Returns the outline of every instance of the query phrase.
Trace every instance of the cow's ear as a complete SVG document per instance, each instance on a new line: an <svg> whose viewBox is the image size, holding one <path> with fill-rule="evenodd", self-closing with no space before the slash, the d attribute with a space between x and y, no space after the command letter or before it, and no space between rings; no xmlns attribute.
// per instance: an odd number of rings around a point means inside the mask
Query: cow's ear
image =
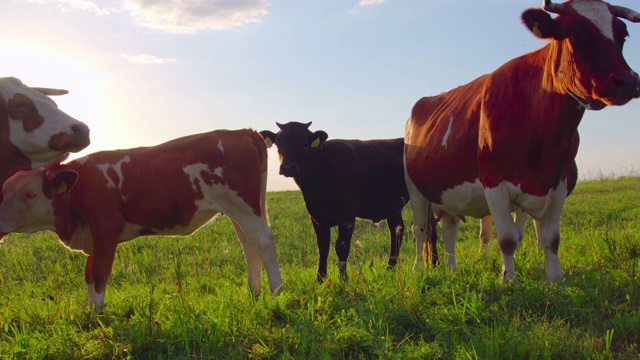
<svg viewBox="0 0 640 360"><path fill-rule="evenodd" d="M322 146L327 139L328 138L328 134L326 132L322 131L317 131L312 134L311 135L310 140L311 148L322 148Z"/></svg>
<svg viewBox="0 0 640 360"><path fill-rule="evenodd" d="M529 9L522 13L522 20L524 23L535 36L542 39L550 39L548 38L561 39L560 28L557 22L553 19L549 13L541 9Z"/></svg>
<svg viewBox="0 0 640 360"><path fill-rule="evenodd" d="M73 188L77 182L78 178L78 172L69 170L65 170L57 173L54 177L52 181L52 188L55 194L59 194L67 192Z"/></svg>
<svg viewBox="0 0 640 360"><path fill-rule="evenodd" d="M275 142L277 135L271 131L267 130L262 130L264 131L260 131L261 136L264 138L267 148L270 148Z"/></svg>

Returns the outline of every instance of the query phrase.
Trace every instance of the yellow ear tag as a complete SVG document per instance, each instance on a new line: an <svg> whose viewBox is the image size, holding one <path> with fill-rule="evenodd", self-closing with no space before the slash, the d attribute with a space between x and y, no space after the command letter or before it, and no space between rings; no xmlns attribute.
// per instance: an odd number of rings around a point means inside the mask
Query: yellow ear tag
<svg viewBox="0 0 640 360"><path fill-rule="evenodd" d="M320 145L320 140L321 139L317 138L311 143L311 147L314 148L318 148Z"/></svg>
<svg viewBox="0 0 640 360"><path fill-rule="evenodd" d="M59 194L63 193L67 191L67 184L64 182L60 183L60 184L56 190L56 193Z"/></svg>
<svg viewBox="0 0 640 360"><path fill-rule="evenodd" d="M536 37L543 38L541 30L539 28L539 24L537 23L535 23L533 28L532 31Z"/></svg>
<svg viewBox="0 0 640 360"><path fill-rule="evenodd" d="M272 147L273 143L271 139L268 137L266 138L265 139L266 147L268 148Z"/></svg>

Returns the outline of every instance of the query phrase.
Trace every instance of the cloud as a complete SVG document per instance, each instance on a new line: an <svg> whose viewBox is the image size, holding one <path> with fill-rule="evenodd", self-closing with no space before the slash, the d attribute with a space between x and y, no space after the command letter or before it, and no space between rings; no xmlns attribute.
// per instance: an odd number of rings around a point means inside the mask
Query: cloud
<svg viewBox="0 0 640 360"><path fill-rule="evenodd" d="M350 11L350 13L359 13L361 12L361 8L368 7L366 6L378 5L383 3L387 0L359 0L358 4L353 7Z"/></svg>
<svg viewBox="0 0 640 360"><path fill-rule="evenodd" d="M60 9L64 11L75 10L88 11L100 16L110 14L115 10L108 8L102 8L92 1L86 0L26 0L27 3L31 3L42 4L49 3L57 5Z"/></svg>
<svg viewBox="0 0 640 360"><path fill-rule="evenodd" d="M266 0L247 0L243 1L213 0L124 0L124 8L129 11L138 25L167 31L175 33L191 33L201 30L217 30L250 24L262 23L262 18L269 13L267 7L271 4Z"/></svg>
<svg viewBox="0 0 640 360"><path fill-rule="evenodd" d="M126 54L122 53L124 54L120 54L121 57L132 63L141 64L165 64L170 63L177 62L177 59L171 58L160 58L153 55L147 54Z"/></svg>

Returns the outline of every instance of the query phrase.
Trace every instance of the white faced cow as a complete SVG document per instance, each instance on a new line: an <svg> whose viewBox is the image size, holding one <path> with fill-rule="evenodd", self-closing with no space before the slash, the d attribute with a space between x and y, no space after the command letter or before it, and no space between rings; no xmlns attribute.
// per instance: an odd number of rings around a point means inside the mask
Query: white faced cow
<svg viewBox="0 0 640 360"><path fill-rule="evenodd" d="M276 253L273 234L268 223L266 204L267 156L265 141L257 132L250 130L227 131L221 130L176 139L157 146L95 153L63 165L19 172L7 180L1 190L5 198L0 207L0 235L12 232L31 233L43 230L53 230L65 246L88 255L85 271L89 299L99 313L103 309L106 283L110 275L118 244L145 235L189 235L221 212L229 216L240 241L247 261L249 286L256 296L260 290L261 266L263 262L267 272L271 292L277 295L282 283Z"/></svg>
<svg viewBox="0 0 640 360"><path fill-rule="evenodd" d="M517 281L514 264L514 253L520 237L510 213L519 207L540 223L540 242L545 250L547 279L551 282L563 277L558 257L560 216L567 193L567 178L578 149L577 129L586 109L599 110L609 105L622 105L640 96L640 84L638 74L630 69L622 54L622 48L628 33L623 19L640 23L640 13L599 0L572 0L562 4L555 4L546 0L543 9L530 9L521 14L525 24L536 36L550 40L548 45L538 50L511 60L492 73L437 96L421 98L414 106L405 128L405 172L415 219L414 230L426 227L428 202L432 202L435 213L443 217L443 239L448 263L455 268L455 241L460 220L466 216L481 218L492 214L503 259L503 282ZM416 231L416 245L422 250L425 235ZM550 12L559 15L552 19Z"/></svg>
<svg viewBox="0 0 640 360"><path fill-rule="evenodd" d="M56 105L47 95L58 95L67 94L66 90L39 88L30 88L17 79L12 77L0 78L0 184L17 171L35 168L56 160L60 160L66 153L80 151L89 145L89 130L87 126L58 109Z"/></svg>

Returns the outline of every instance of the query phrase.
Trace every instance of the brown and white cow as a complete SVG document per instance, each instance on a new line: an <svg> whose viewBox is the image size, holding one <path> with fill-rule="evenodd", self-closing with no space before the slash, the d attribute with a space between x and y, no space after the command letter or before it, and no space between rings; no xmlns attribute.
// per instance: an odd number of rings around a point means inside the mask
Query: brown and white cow
<svg viewBox="0 0 640 360"><path fill-rule="evenodd" d="M31 233L43 230L53 230L67 248L88 254L85 271L90 302L100 313L104 304L105 291L118 244L145 235L188 235L212 219L216 214L223 213L230 218L243 248L247 263L249 287L256 295L260 292L261 263L266 267L271 293L277 294L282 284L276 253L273 234L269 226L266 205L267 156L265 143L260 134L252 130L220 130L176 139L157 146L94 153L66 164L16 173L6 181L2 189L5 200L0 206L0 236L12 232Z"/></svg>
<svg viewBox="0 0 640 360"><path fill-rule="evenodd" d="M518 230L510 214L519 207L540 223L540 242L545 250L547 279L551 282L563 277L558 257L560 216L567 193L567 177L577 152L577 128L586 109L599 110L609 105L622 105L640 96L640 81L637 73L631 70L622 54L623 43L628 35L626 26L621 18L640 23L640 13L599 0L572 0L562 4L544 1L544 9L528 9L521 15L525 24L537 37L551 40L549 44L538 50L511 60L490 74L437 96L421 98L414 106L405 128L405 172L415 218L414 229L423 227L426 222L428 201L432 201L434 210L443 217L443 240L449 265L456 267L455 242L460 220L467 216L481 218L489 214L493 217L503 258L503 282L517 281L514 264L514 253L518 243ZM422 249L425 235L417 231L415 245ZM549 12L559 14L553 19Z"/></svg>
<svg viewBox="0 0 640 360"><path fill-rule="evenodd" d="M0 184L17 171L35 168L60 159L67 153L80 151L89 145L89 130L87 126L58 109L55 103L46 95L58 95L67 94L66 90L30 87L23 84L19 79L11 77L0 78Z"/></svg>

